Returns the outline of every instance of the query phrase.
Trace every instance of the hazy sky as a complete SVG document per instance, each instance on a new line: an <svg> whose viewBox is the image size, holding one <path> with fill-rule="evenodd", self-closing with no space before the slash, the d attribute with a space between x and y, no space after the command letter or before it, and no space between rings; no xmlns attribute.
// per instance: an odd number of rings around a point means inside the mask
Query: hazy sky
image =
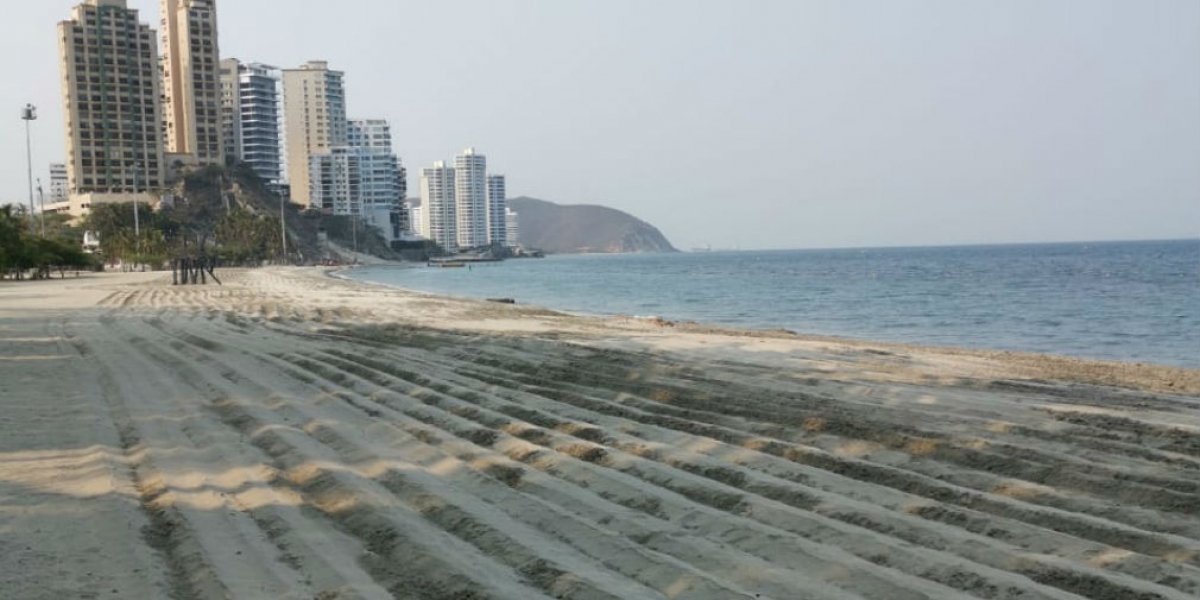
<svg viewBox="0 0 1200 600"><path fill-rule="evenodd" d="M387 117L415 194L418 168L474 145L487 155L493 171L508 174L510 192L567 203L599 203L626 210L659 226L676 245L754 248L821 247L1196 237L1200 232L1200 3L1195 0L873 0L437 0L223 0L219 2L222 55L290 67L317 58L345 71L351 117ZM30 101L42 112L34 131L36 176L46 177L46 163L63 159L63 136L55 23L68 17L75 0L39 0L5 13L0 41L4 80L0 98L0 169L0 201L26 199L24 133L18 110ZM158 0L129 0L156 29Z"/></svg>

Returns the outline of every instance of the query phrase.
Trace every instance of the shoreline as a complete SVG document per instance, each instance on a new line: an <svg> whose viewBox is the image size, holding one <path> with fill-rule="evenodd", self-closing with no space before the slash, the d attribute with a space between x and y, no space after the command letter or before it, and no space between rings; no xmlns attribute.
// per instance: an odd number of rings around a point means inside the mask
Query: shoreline
<svg viewBox="0 0 1200 600"><path fill-rule="evenodd" d="M51 285L0 286L0 586L15 600L54 600L92 595L152 600L266 597L288 599L485 598L499 600L755 600L942 600L998 596L1045 600L1192 599L1200 592L1200 398L1190 373L1042 357L983 356L969 353L571 316L532 307L430 296L331 277L327 268L271 268L223 272L223 286L172 286L163 274L115 274Z"/></svg>
<svg viewBox="0 0 1200 600"><path fill-rule="evenodd" d="M1175 365L1137 361L1108 360L1068 355L977 347L951 346L863 339L805 333L784 329L767 329L745 328L683 320L677 321L664 316L635 316L616 314L600 314L571 311L531 304L521 306L572 317L618 323L632 323L669 331L739 337L788 339L797 341L825 343L895 352L921 352L1001 361L1022 365L1024 370L1033 374L1059 373L1081 382L1120 386L1123 378L1133 380L1161 392L1200 393L1200 369ZM358 279L343 273L356 269L351 267L340 267L327 271L329 277L351 284L390 290L432 298L468 302L488 302L484 299L411 289L398 285ZM397 265L371 265L378 266L410 268ZM1158 371L1153 376L1143 370Z"/></svg>

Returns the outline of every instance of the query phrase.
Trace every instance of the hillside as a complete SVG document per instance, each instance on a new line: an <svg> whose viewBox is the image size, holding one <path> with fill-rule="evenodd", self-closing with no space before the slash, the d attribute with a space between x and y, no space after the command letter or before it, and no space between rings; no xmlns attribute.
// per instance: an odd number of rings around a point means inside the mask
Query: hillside
<svg viewBox="0 0 1200 600"><path fill-rule="evenodd" d="M271 219L278 223L280 199L248 165L241 163L228 168L209 167L190 174L176 184L172 192L179 197L187 199L188 220L203 228L212 229L215 221L235 208L244 210L257 217ZM361 253L389 260L399 260L401 256L389 248L384 240L371 229L360 226L355 236L349 217L321 215L303 211L297 205L287 204L285 218L288 240L289 260L300 263L310 263L329 257L348 260L345 256L320 242L318 232L325 231L335 246L350 248L356 241Z"/></svg>
<svg viewBox="0 0 1200 600"><path fill-rule="evenodd" d="M551 253L563 254L574 253L649 253L677 251L656 227L621 211L596 205L561 205L533 198L521 197L509 200L509 205L519 216L521 245Z"/></svg>

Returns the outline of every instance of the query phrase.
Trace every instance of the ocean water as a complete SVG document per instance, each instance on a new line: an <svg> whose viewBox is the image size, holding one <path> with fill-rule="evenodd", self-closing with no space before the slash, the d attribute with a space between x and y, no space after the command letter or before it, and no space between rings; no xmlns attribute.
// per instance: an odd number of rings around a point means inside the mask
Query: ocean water
<svg viewBox="0 0 1200 600"><path fill-rule="evenodd" d="M580 313L649 316L750 328L784 328L798 332L871 340L1024 351L1200 368L1200 240L1181 241L877 249L630 255L555 256L542 260L516 260L464 269L373 267L355 271L352 276L362 280L447 295L481 298L512 297L520 302Z"/></svg>

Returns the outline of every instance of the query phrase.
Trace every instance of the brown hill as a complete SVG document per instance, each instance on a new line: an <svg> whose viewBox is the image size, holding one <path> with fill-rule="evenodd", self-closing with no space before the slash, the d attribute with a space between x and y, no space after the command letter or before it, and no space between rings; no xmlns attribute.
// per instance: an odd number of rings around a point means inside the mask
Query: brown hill
<svg viewBox="0 0 1200 600"><path fill-rule="evenodd" d="M561 205L533 198L521 197L508 200L510 206L519 216L521 246L558 254L581 253L656 253L677 251L657 228L622 211L595 205Z"/></svg>

